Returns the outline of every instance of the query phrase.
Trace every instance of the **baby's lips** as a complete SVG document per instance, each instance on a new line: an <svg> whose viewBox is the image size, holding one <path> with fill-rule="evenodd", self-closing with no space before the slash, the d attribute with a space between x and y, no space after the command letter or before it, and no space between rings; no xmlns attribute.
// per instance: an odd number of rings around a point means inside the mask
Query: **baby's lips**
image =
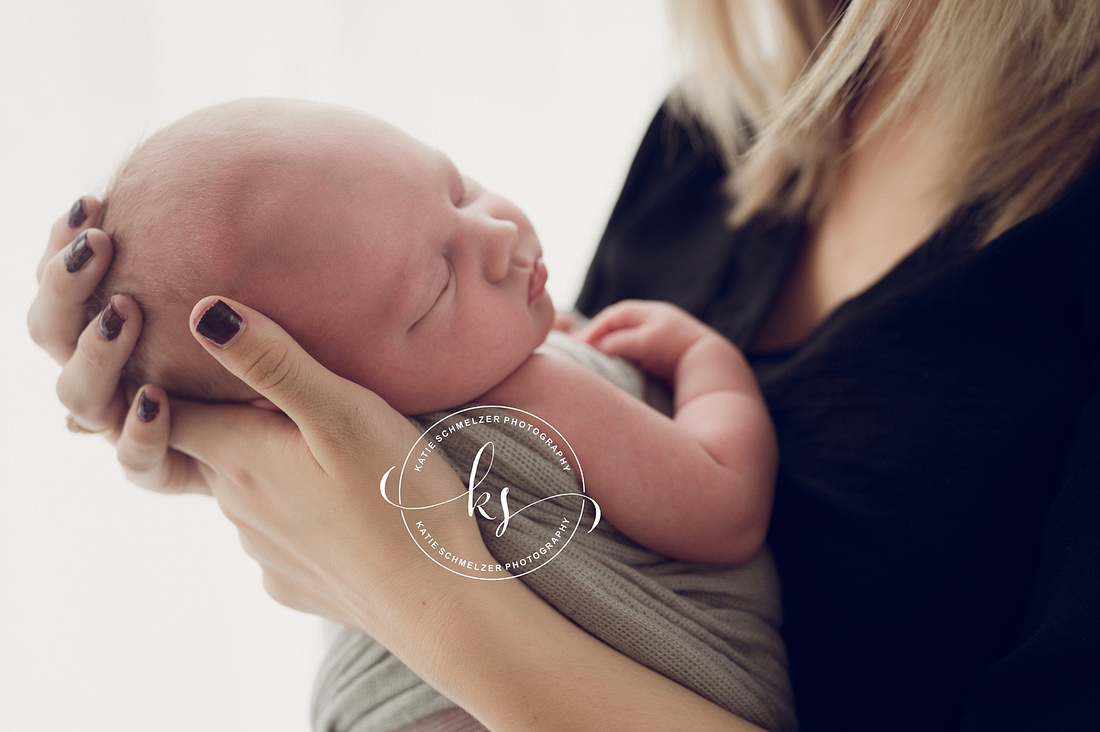
<svg viewBox="0 0 1100 732"><path fill-rule="evenodd" d="M545 284L548 277L548 273L541 256L536 259L532 268L532 273L529 282L529 290L528 305L532 304L535 300L543 294L545 290Z"/></svg>

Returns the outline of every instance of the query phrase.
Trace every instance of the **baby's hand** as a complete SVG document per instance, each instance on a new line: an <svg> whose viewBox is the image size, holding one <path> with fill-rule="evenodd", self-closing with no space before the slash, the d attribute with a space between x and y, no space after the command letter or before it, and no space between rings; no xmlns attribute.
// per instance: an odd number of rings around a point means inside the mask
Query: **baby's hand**
<svg viewBox="0 0 1100 732"><path fill-rule="evenodd" d="M578 330L580 326L580 322L574 313L568 311L556 310L551 328L554 330L563 332L567 334L574 335Z"/></svg>
<svg viewBox="0 0 1100 732"><path fill-rule="evenodd" d="M635 362L645 371L658 377L670 380L674 377L677 364L691 345L714 331L684 310L669 303L657 301L625 300L609 306L596 315L584 328L573 334L575 338L591 345L609 355L622 357Z"/></svg>

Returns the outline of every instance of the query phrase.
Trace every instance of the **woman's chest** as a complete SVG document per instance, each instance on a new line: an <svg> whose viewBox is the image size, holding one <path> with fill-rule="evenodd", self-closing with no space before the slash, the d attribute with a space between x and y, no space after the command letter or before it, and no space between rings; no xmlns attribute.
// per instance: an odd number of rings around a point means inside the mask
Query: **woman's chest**
<svg viewBox="0 0 1100 732"><path fill-rule="evenodd" d="M1010 509L1024 523L1043 509L1059 478L1061 454L1075 426L1083 397L1093 387L1085 311L1057 264L1020 253L1006 260L1001 251L977 250L936 263L913 257L858 298L843 303L793 351L753 358L753 365L776 425L784 481L813 498L897 532L943 531L957 523L961 535L979 525L1009 527L1013 521L992 521L991 516Z"/></svg>

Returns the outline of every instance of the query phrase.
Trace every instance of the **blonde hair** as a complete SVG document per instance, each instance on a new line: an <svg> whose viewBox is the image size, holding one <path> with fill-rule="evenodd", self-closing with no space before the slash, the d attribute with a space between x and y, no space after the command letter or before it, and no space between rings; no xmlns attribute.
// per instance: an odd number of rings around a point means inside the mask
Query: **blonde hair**
<svg viewBox="0 0 1100 732"><path fill-rule="evenodd" d="M892 96L871 126L872 131L905 115L923 92L934 90L934 97L956 120L948 150L951 169L941 171L941 189L953 209L980 202L989 216L987 239L1051 205L1095 160L1100 134L1100 3L1093 0L849 0L830 13L821 0L672 0L671 16L689 50L690 66L676 98L679 110L700 121L711 133L732 172L726 182L734 203L730 222L736 226L759 214L820 216L833 170L849 145L846 112L878 77L891 38L913 38Z"/></svg>

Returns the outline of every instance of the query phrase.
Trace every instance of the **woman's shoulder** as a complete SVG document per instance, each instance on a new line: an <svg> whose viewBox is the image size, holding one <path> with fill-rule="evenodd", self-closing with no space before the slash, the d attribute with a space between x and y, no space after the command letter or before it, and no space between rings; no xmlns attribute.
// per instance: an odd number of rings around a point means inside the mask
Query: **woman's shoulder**
<svg viewBox="0 0 1100 732"><path fill-rule="evenodd" d="M1046 279L1036 281L1052 293L1069 294L1079 303L1078 311L1095 346L1100 347L1100 159L1097 159L1086 171L1052 206L1010 228L986 246L1002 250L1017 267L1031 267L1036 274L1046 273Z"/></svg>
<svg viewBox="0 0 1100 732"><path fill-rule="evenodd" d="M1005 232L1002 237L1058 235L1066 238L1069 243L1093 249L1100 238L1100 182L1100 159L1098 157L1052 206L1032 216Z"/></svg>
<svg viewBox="0 0 1100 732"><path fill-rule="evenodd" d="M666 101L657 111L648 126L632 162L611 219L672 189L688 189L696 192L709 191L725 178L727 171L714 141L701 124L694 122L685 115L674 111L671 101Z"/></svg>
<svg viewBox="0 0 1100 732"><path fill-rule="evenodd" d="M789 233L782 236L757 231L731 230L728 224L731 203L724 186L727 171L714 144L702 127L671 111L668 102L655 115L644 136L597 249L575 307L589 316L610 304L625 298L653 299L673 302L703 320L712 321L714 306L730 299L732 273L750 273L756 287L739 289L731 305L722 309L738 313L735 323L721 329L739 345L745 345L741 336L750 333L754 316L741 298L759 299L758 294L774 286L759 287L761 281L780 279L797 237Z"/></svg>

